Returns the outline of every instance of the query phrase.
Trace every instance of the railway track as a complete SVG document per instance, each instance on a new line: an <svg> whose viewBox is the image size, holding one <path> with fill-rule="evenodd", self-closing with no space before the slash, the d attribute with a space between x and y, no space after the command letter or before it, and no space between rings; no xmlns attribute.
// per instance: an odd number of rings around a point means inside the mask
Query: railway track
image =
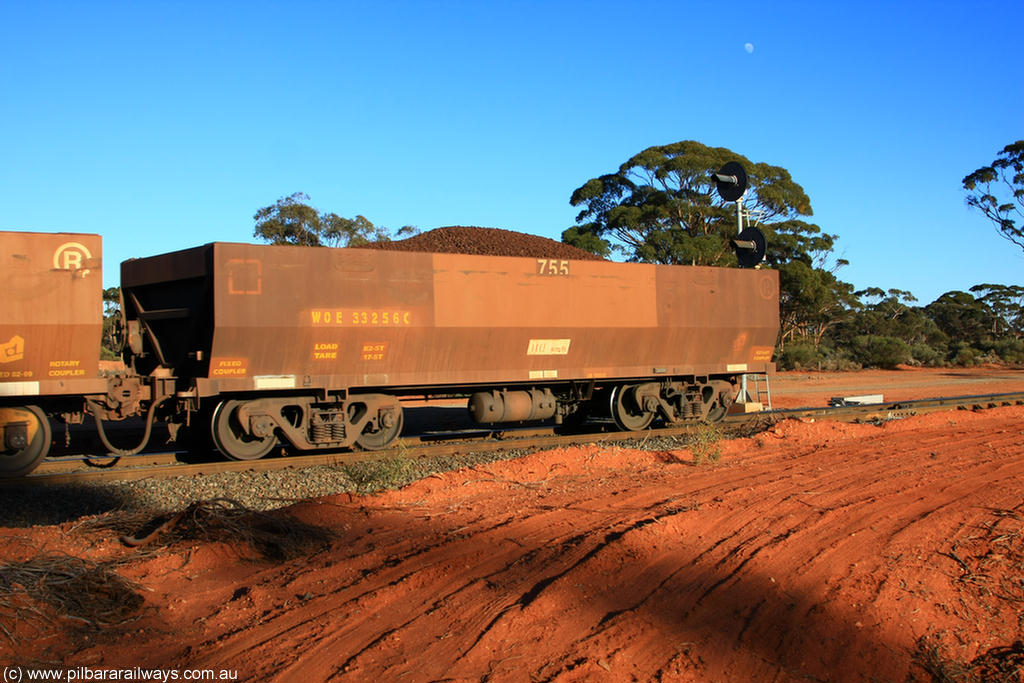
<svg viewBox="0 0 1024 683"><path fill-rule="evenodd" d="M0 481L0 487L44 486L189 476L227 472L296 469L314 466L340 465L398 456L423 458L473 453L550 448L592 443L611 444L683 437L702 427L698 425L673 426L636 432L617 431L611 423L595 423L591 429L565 433L550 427L495 430L467 430L462 432L441 434L430 433L401 439L397 447L380 451L341 452L269 457L252 461L217 460L198 462L186 462L196 456L183 451L155 452L126 457L69 456L47 460L33 474L16 480ZM949 409L983 409L1024 404L1024 392L909 400L862 406L823 407L773 410L746 415L729 415L719 424L728 435L744 434L785 419L824 419L851 422L882 422Z"/></svg>

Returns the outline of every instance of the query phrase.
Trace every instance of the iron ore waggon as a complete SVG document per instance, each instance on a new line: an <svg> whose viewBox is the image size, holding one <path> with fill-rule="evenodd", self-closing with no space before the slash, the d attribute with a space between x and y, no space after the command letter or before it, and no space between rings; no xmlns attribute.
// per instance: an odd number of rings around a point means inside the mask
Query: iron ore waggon
<svg viewBox="0 0 1024 683"><path fill-rule="evenodd" d="M32 470L48 451L52 435L48 416L80 413L84 396L106 394L107 382L99 376L98 366L102 327L102 243L99 235L62 233L0 232L0 432L0 475L19 476Z"/></svg>
<svg viewBox="0 0 1024 683"><path fill-rule="evenodd" d="M742 374L768 372L778 327L778 275L772 270L672 266L598 261L217 243L122 263L121 283L126 372L105 379L96 376L100 322L99 237L4 234L2 239L19 239L54 283L46 305L4 301L21 317L0 323L0 340L23 338L25 363L0 361L0 411L6 476L24 474L44 456L26 445L49 437L46 417L79 421L86 412L96 417L100 437L112 452L122 452L106 440L101 421L145 415L147 439L154 420L201 425L224 455L237 459L258 459L281 443L297 452L344 448L382 449L393 443L403 429L403 398L461 395L476 422L493 423L549 419L573 422L594 413L608 414L624 429L643 430L657 418L667 422L721 419L734 399ZM69 270L49 265L59 241L79 241L92 254ZM49 344L57 344L65 326L80 325L74 353L60 346L35 348L35 331L48 325L54 326ZM49 368L81 369L84 374L50 379ZM74 306L62 291L71 285L83 289ZM2 283L18 279L5 268Z"/></svg>

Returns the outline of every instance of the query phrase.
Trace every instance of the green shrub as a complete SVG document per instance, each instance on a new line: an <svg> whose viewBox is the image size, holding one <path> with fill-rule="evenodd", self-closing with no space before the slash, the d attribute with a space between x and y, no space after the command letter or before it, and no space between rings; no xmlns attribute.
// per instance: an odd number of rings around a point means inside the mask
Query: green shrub
<svg viewBox="0 0 1024 683"><path fill-rule="evenodd" d="M343 469L355 485L357 492L368 493L389 489L397 489L417 479L417 462L401 451L397 454L390 455L377 459L362 461L344 465Z"/></svg>
<svg viewBox="0 0 1024 683"><path fill-rule="evenodd" d="M919 342L911 345L911 355L914 361L922 365L935 366L941 365L945 359L945 350L939 350L924 342Z"/></svg>
<svg viewBox="0 0 1024 683"><path fill-rule="evenodd" d="M900 364L907 363L911 360L911 350L909 345L901 339L895 337L868 335L859 335L852 340L851 351L855 360L866 366L885 368L893 368Z"/></svg>
<svg viewBox="0 0 1024 683"><path fill-rule="evenodd" d="M861 369L861 365L842 351L824 343L816 349L811 341L801 339L787 345L781 352L777 350L775 355L777 367L781 370L810 370L835 371L848 371Z"/></svg>
<svg viewBox="0 0 1024 683"><path fill-rule="evenodd" d="M952 358L952 363L956 365L967 367L977 365L981 363L984 355L981 351L973 347L968 342L961 342L957 345L957 349Z"/></svg>
<svg viewBox="0 0 1024 683"><path fill-rule="evenodd" d="M776 354L778 369L783 370L795 370L816 368L822 359L820 354L810 342L793 342L785 346L781 352Z"/></svg>
<svg viewBox="0 0 1024 683"><path fill-rule="evenodd" d="M721 442L724 435L717 425L708 423L703 423L695 427L689 438L689 447L694 456L695 464L700 465L707 463L715 463L721 458L722 452Z"/></svg>
<svg viewBox="0 0 1024 683"><path fill-rule="evenodd" d="M862 368L861 364L843 355L827 359L821 367L823 370L834 371L856 371Z"/></svg>
<svg viewBox="0 0 1024 683"><path fill-rule="evenodd" d="M995 343L993 351L1003 361L1010 363L1024 363L1024 339L1001 339Z"/></svg>

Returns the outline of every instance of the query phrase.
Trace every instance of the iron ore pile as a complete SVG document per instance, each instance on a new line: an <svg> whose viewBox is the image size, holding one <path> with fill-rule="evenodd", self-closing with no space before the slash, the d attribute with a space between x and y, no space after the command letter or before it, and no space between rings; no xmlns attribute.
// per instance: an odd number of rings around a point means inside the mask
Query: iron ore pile
<svg viewBox="0 0 1024 683"><path fill-rule="evenodd" d="M577 260L603 260L599 256L573 246L547 238L503 229L467 226L449 226L428 231L403 240L370 243L359 247L389 250L522 257Z"/></svg>

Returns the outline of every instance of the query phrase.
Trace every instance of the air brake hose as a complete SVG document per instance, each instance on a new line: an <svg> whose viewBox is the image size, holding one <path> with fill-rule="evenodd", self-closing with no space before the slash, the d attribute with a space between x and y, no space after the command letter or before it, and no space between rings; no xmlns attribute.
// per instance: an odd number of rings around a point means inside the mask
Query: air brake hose
<svg viewBox="0 0 1024 683"><path fill-rule="evenodd" d="M148 443L153 426L156 408L170 396L162 396L151 404L147 412L145 430L143 437L139 445L132 449L123 449L115 447L109 440L105 432L102 419L99 413L99 407L94 401L87 399L90 410L96 424L98 435L102 443L108 450L110 455L123 456L137 455Z"/></svg>

